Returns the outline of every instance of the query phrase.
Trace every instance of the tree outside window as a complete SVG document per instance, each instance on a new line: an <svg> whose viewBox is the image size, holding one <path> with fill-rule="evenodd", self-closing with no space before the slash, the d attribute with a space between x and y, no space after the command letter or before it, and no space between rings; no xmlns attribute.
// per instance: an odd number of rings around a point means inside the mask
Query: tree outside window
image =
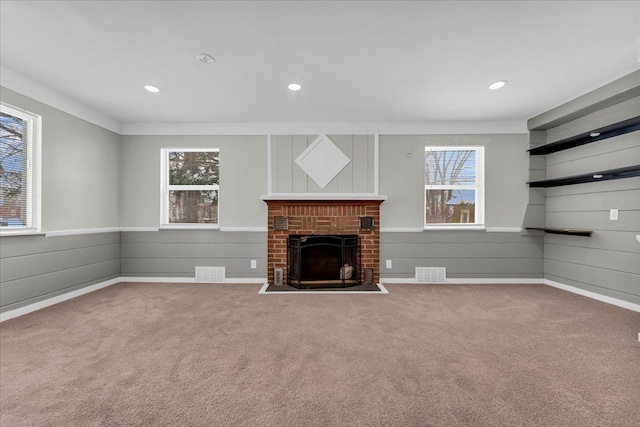
<svg viewBox="0 0 640 427"><path fill-rule="evenodd" d="M33 141L39 134L39 117L4 104L0 104L0 225L4 231L10 230L16 231L39 228L37 203L38 199L37 184L36 158L35 154L36 148L40 146Z"/></svg>
<svg viewBox="0 0 640 427"><path fill-rule="evenodd" d="M164 196L164 224L218 224L219 170L219 150L164 150L163 156L166 160L166 188Z"/></svg>
<svg viewBox="0 0 640 427"><path fill-rule="evenodd" d="M483 147L425 147L425 226L449 224L482 224L483 178Z"/></svg>

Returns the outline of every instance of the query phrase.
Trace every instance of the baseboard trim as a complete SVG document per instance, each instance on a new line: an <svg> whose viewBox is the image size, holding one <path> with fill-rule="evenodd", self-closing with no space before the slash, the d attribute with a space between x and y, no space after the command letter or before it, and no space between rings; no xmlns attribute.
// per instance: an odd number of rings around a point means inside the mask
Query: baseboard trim
<svg viewBox="0 0 640 427"><path fill-rule="evenodd" d="M145 283L195 283L195 277L155 277L141 276L139 277L135 276L129 277L120 277L120 282Z"/></svg>
<svg viewBox="0 0 640 427"><path fill-rule="evenodd" d="M268 281L266 277L264 278L225 278L224 284L225 283L229 283L248 284L263 284Z"/></svg>
<svg viewBox="0 0 640 427"><path fill-rule="evenodd" d="M630 310L637 312L640 312L640 304L636 304L615 298L603 295L576 287L549 280L544 278L544 284L556 288L583 296Z"/></svg>
<svg viewBox="0 0 640 427"><path fill-rule="evenodd" d="M195 283L195 277L133 277L120 277L120 282L146 283ZM264 278L225 278L224 283L253 284L263 284L268 279Z"/></svg>
<svg viewBox="0 0 640 427"><path fill-rule="evenodd" d="M120 282L120 278L115 278L73 291L31 304L8 311L0 314L0 323L5 321L11 319L33 312L80 296L111 286Z"/></svg>
<svg viewBox="0 0 640 427"><path fill-rule="evenodd" d="M544 284L543 279L541 278L450 278L446 280L446 284ZM390 284L420 284L413 278L383 278L380 282Z"/></svg>

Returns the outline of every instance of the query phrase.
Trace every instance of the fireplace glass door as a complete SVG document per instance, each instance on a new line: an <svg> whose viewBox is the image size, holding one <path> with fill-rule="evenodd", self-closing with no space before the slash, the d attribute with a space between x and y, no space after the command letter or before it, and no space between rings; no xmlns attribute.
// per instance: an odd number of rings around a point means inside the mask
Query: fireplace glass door
<svg viewBox="0 0 640 427"><path fill-rule="evenodd" d="M287 252L288 285L299 288L349 286L355 286L361 284L361 276L360 243L357 235L290 235L288 239Z"/></svg>

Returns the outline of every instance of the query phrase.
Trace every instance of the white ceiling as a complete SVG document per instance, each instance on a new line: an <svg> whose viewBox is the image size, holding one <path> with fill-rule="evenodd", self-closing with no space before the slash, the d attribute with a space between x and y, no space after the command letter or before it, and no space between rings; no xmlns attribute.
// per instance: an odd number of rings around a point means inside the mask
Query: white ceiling
<svg viewBox="0 0 640 427"><path fill-rule="evenodd" d="M282 2L144 1L1 1L1 67L53 90L120 123L161 122L253 123L282 122L379 122L523 121L634 71L640 68L640 1L453 1L286 1ZM508 79L509 85L498 91L487 90L491 81ZM206 52L217 59L214 65L201 64L195 57ZM153 95L142 88L146 83L158 86L162 92ZM289 82L299 82L304 88L297 93L286 89Z"/></svg>

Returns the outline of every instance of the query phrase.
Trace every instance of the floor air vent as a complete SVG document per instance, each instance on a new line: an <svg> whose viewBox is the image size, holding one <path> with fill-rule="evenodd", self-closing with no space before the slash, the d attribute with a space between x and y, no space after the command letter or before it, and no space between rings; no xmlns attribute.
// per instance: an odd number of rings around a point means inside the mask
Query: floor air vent
<svg viewBox="0 0 640 427"><path fill-rule="evenodd" d="M417 283L446 283L446 268L442 267L415 267L415 279Z"/></svg>
<svg viewBox="0 0 640 427"><path fill-rule="evenodd" d="M225 267L196 267L195 272L195 279L196 283L220 283L224 282L225 278Z"/></svg>

